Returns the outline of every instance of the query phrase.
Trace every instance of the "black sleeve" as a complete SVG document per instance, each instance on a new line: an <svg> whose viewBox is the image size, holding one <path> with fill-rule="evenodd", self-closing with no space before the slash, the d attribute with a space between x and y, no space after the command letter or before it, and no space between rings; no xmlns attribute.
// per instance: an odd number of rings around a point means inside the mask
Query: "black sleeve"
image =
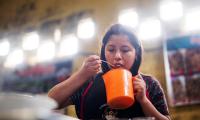
<svg viewBox="0 0 200 120"><path fill-rule="evenodd" d="M84 85L77 90L74 94L70 96L70 100L73 105L75 105L75 108L77 116L80 117L80 113L81 109L80 111L81 107L81 103L82 95L89 84L89 81L87 81Z"/></svg>
<svg viewBox="0 0 200 120"><path fill-rule="evenodd" d="M84 85L77 90L71 97L70 95L70 99L73 105L80 105L80 103L81 97L86 88L89 84L90 80L85 83L84 84Z"/></svg>
<svg viewBox="0 0 200 120"><path fill-rule="evenodd" d="M159 112L164 115L169 115L169 113L166 100L163 90L161 87L160 83L156 79L152 79L152 83L149 87L149 96L151 100L152 103Z"/></svg>

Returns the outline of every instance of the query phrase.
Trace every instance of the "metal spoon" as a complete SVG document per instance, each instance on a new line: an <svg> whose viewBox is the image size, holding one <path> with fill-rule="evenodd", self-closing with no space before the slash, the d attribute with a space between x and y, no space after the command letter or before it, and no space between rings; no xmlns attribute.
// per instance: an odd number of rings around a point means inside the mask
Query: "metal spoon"
<svg viewBox="0 0 200 120"><path fill-rule="evenodd" d="M113 67L115 66L110 63L104 60L101 60L101 61L106 63L110 65L112 67Z"/></svg>

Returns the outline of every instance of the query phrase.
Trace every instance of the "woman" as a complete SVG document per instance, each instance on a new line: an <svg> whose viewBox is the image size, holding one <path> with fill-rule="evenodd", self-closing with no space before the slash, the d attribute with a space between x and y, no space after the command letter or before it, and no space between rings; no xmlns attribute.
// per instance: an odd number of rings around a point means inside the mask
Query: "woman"
<svg viewBox="0 0 200 120"><path fill-rule="evenodd" d="M170 119L168 110L164 94L159 82L150 76L144 75L138 72L141 62L142 53L142 49L141 45L139 41L129 29L119 24L115 24L108 30L103 39L101 51L101 56L93 55L89 56L84 62L81 68L68 79L52 88L49 92L48 95L59 103L60 107L66 106L70 104L75 104L76 112L79 118L84 119L96 119L119 118L129 118L149 116L154 117L159 120L165 120ZM141 76L136 78L133 82L134 86L134 92L136 101L131 107L122 110L118 109L113 109L109 107L106 103L106 96L104 82L101 76L112 68L123 68L131 71L133 76ZM110 66L108 63L113 64ZM102 71L100 73L101 67ZM101 61L108 61L104 62Z"/></svg>

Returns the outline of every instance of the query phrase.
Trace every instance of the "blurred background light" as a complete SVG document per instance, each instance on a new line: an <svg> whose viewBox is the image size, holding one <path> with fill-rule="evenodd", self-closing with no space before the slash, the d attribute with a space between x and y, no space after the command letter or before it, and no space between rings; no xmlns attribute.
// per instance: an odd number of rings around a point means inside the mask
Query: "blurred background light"
<svg viewBox="0 0 200 120"><path fill-rule="evenodd" d="M72 35L67 35L63 37L63 39L60 44L59 51L59 56L63 57L64 56L68 56L73 55L77 53L78 53L78 39L75 35L71 34Z"/></svg>
<svg viewBox="0 0 200 120"><path fill-rule="evenodd" d="M192 32L199 31L200 29L200 8L195 8L193 9L192 9L186 13L184 20L184 26L183 31L188 32Z"/></svg>
<svg viewBox="0 0 200 120"><path fill-rule="evenodd" d="M85 18L87 19L80 20L78 24L77 33L78 37L81 39L88 39L92 38L95 34L95 25L94 21L90 18Z"/></svg>
<svg viewBox="0 0 200 120"><path fill-rule="evenodd" d="M33 32L29 33L25 34L25 35L22 39L23 41L22 46L24 50L33 50L37 48L39 44L39 36L37 32Z"/></svg>
<svg viewBox="0 0 200 120"><path fill-rule="evenodd" d="M13 51L8 55L6 60L4 64L4 67L11 68L13 68L22 63L23 63L24 59L24 54L22 50L20 49L16 49Z"/></svg>
<svg viewBox="0 0 200 120"><path fill-rule="evenodd" d="M160 16L162 20L167 21L171 21L181 18L183 15L183 4L179 1L163 1L162 3L161 1L160 8Z"/></svg>
<svg viewBox="0 0 200 120"><path fill-rule="evenodd" d="M61 30L57 28L56 30L55 28L54 35L54 39L56 42L60 41L61 37Z"/></svg>
<svg viewBox="0 0 200 120"><path fill-rule="evenodd" d="M148 40L152 40L160 37L161 35L161 24L159 20L155 18L152 18L148 19L142 22L139 27L138 34L138 35L141 40L146 40L144 41Z"/></svg>
<svg viewBox="0 0 200 120"><path fill-rule="evenodd" d="M136 13L137 12L132 9L126 9L128 10L124 10L119 14L118 21L119 23L125 25L129 26L133 28L137 26L138 24L138 14Z"/></svg>
<svg viewBox="0 0 200 120"><path fill-rule="evenodd" d="M0 45L0 56L6 56L9 52L10 48L10 44L8 40L5 38L1 40Z"/></svg>
<svg viewBox="0 0 200 120"><path fill-rule="evenodd" d="M46 41L40 45L37 51L37 61L40 62L48 61L53 59L55 55L55 45L53 41L49 40Z"/></svg>

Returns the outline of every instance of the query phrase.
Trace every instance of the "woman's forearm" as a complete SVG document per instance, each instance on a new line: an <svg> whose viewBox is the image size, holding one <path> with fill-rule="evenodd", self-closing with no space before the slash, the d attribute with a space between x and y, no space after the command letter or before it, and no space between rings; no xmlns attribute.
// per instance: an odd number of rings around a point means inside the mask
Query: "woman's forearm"
<svg viewBox="0 0 200 120"><path fill-rule="evenodd" d="M83 76L85 75L80 71L79 71L75 73L70 77L66 80L59 84L58 84L51 89L48 93L48 96L52 98L57 101L57 102L59 105L59 107L65 107L62 105L67 104L64 102L67 102L70 96L79 88L83 85L87 78Z"/></svg>
<svg viewBox="0 0 200 120"><path fill-rule="evenodd" d="M59 84L58 84L49 91L48 96L54 99L58 102L59 106L59 107L63 107L65 105L69 104L69 97L79 88L92 76L98 73L100 69L101 65L101 61L99 56L95 55L90 55L92 56L87 57L83 63L80 69L69 78L63 82Z"/></svg>
<svg viewBox="0 0 200 120"><path fill-rule="evenodd" d="M144 112L146 116L151 117L155 117L156 120L169 120L170 118L160 113L154 106L146 97L144 100L140 101L141 107L142 105L143 112Z"/></svg>

